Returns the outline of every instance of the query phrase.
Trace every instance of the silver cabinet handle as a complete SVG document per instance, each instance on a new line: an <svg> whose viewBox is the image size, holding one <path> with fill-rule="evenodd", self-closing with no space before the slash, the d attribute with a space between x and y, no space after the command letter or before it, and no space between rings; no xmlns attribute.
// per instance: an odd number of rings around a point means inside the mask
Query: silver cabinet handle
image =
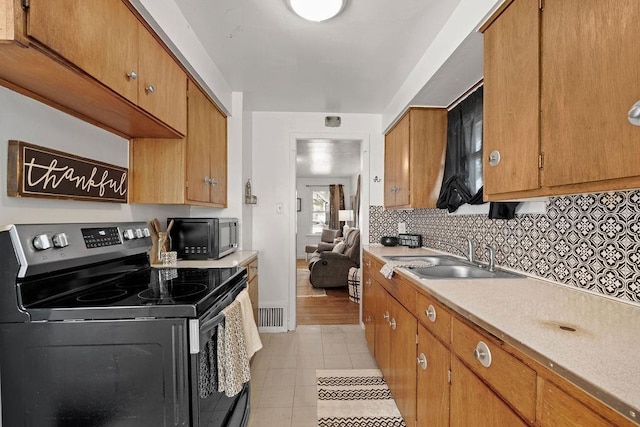
<svg viewBox="0 0 640 427"><path fill-rule="evenodd" d="M146 87L145 90L146 93L154 93L155 91L155 89L153 85L150 85Z"/></svg>
<svg viewBox="0 0 640 427"><path fill-rule="evenodd" d="M397 321L393 318L392 318L389 323L390 326L392 330L395 330L397 325L396 322Z"/></svg>
<svg viewBox="0 0 640 427"><path fill-rule="evenodd" d="M137 79L137 73L133 70L126 74L126 75L128 79L135 80Z"/></svg>
<svg viewBox="0 0 640 427"><path fill-rule="evenodd" d="M640 101L637 101L631 108L628 113L628 119L631 124L635 126L640 126Z"/></svg>
<svg viewBox="0 0 640 427"><path fill-rule="evenodd" d="M212 181L210 180L212 179L207 176L206 177L205 175L204 180L205 185L211 185Z"/></svg>
<svg viewBox="0 0 640 427"><path fill-rule="evenodd" d="M500 163L501 157L500 152L496 150L495 150L491 152L489 156L489 165L492 166L496 166Z"/></svg>
<svg viewBox="0 0 640 427"><path fill-rule="evenodd" d="M218 182L216 178L212 178L211 180L210 178L210 184L213 186L217 186L218 184Z"/></svg>
<svg viewBox="0 0 640 427"><path fill-rule="evenodd" d="M436 311L434 306L430 304L425 312L426 315L431 322L435 322L436 318Z"/></svg>
<svg viewBox="0 0 640 427"><path fill-rule="evenodd" d="M425 353L420 353L419 357L417 359L417 364L424 370L428 369L427 368L427 360L425 355L423 354Z"/></svg>
<svg viewBox="0 0 640 427"><path fill-rule="evenodd" d="M487 368L491 366L492 360L492 356L489 348L483 341L479 341L476 347L473 351L474 358L480 362L480 364Z"/></svg>

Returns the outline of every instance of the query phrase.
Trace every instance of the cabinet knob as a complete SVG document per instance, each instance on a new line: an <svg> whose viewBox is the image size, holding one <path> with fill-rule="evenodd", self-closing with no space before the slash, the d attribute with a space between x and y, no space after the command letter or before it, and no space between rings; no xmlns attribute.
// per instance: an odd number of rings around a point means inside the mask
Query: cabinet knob
<svg viewBox="0 0 640 427"><path fill-rule="evenodd" d="M483 341L479 341L476 347L473 351L473 355L475 359L479 361L484 367L490 367L492 360L492 356L489 348Z"/></svg>
<svg viewBox="0 0 640 427"><path fill-rule="evenodd" d="M393 317L389 322L389 324L392 330L395 330L397 326L396 321Z"/></svg>
<svg viewBox="0 0 640 427"><path fill-rule="evenodd" d="M217 186L218 184L218 182L216 178L212 178L211 180L210 178L210 184L213 186Z"/></svg>
<svg viewBox="0 0 640 427"><path fill-rule="evenodd" d="M134 71L130 71L130 72L126 74L127 78L131 80L136 80L137 78L137 73Z"/></svg>
<svg viewBox="0 0 640 427"><path fill-rule="evenodd" d="M390 315L388 311L386 311L383 315L383 317L388 324L389 322Z"/></svg>
<svg viewBox="0 0 640 427"><path fill-rule="evenodd" d="M434 306L430 304L425 312L426 315L431 322L435 322L436 318L436 311Z"/></svg>
<svg viewBox="0 0 640 427"><path fill-rule="evenodd" d="M427 368L427 360L425 355L423 354L425 353L420 353L419 357L417 359L417 364L424 370L428 369Z"/></svg>
<svg viewBox="0 0 640 427"><path fill-rule="evenodd" d="M491 152L489 156L489 165L492 166L496 166L500 163L501 157L500 152L496 150L495 150Z"/></svg>
<svg viewBox="0 0 640 427"><path fill-rule="evenodd" d="M206 177L205 175L204 180L205 185L210 185L211 183L211 177L210 179L207 175Z"/></svg>
<svg viewBox="0 0 640 427"><path fill-rule="evenodd" d="M370 260L366 260L365 265L368 267L366 268L370 268L371 266L371 262Z"/></svg>
<svg viewBox="0 0 640 427"><path fill-rule="evenodd" d="M145 87L145 92L149 94L154 93L155 89L153 85L148 85L150 86Z"/></svg>
<svg viewBox="0 0 640 427"><path fill-rule="evenodd" d="M631 108L628 113L628 119L631 124L635 126L640 126L640 101L637 101Z"/></svg>
<svg viewBox="0 0 640 427"><path fill-rule="evenodd" d="M367 278L365 282L365 283L369 288L371 285L371 279L369 278Z"/></svg>

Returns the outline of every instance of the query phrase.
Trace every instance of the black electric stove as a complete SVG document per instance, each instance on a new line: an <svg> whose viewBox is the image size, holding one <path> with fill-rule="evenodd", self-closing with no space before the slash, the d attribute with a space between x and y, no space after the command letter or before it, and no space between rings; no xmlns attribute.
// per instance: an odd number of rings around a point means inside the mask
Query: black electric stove
<svg viewBox="0 0 640 427"><path fill-rule="evenodd" d="M223 310L246 288L246 268L199 269L151 268L147 252L153 243L145 222L103 224L41 224L13 225L0 230L0 351L1 425L36 425L44 427L98 425L105 426L244 426L249 419L249 382L237 396L229 397L217 392L202 396L200 386L203 362L211 357L205 350L224 320Z"/></svg>

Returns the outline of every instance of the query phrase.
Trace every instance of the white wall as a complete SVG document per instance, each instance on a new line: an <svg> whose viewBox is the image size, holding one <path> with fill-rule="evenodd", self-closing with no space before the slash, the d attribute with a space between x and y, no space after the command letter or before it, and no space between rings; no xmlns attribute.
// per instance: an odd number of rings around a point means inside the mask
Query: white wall
<svg viewBox="0 0 640 427"><path fill-rule="evenodd" d="M36 198L19 198L7 196L7 140L19 140L123 167L128 167L128 141L115 135L5 88L0 87L0 185L0 225L15 223L77 222L96 222L148 220L156 216L163 224L168 216L182 216L188 214L188 208L175 206L141 205L60 200Z"/></svg>
<svg viewBox="0 0 640 427"><path fill-rule="evenodd" d="M369 151L371 146L382 146L381 119L380 115L366 114L340 114L343 125L339 128L324 128L324 113L255 112L252 117L253 123L253 187L259 203L253 208L253 249L260 250L260 305L282 306L288 309L287 327L292 330L295 326L295 221L296 217L295 194L296 187L295 176L295 140L301 138L319 137L333 139L362 139L362 205L368 213L369 197ZM368 222L364 221L362 228L364 242L368 239ZM276 203L282 203L284 207L283 213L276 213Z"/></svg>
<svg viewBox="0 0 640 427"><path fill-rule="evenodd" d="M296 213L297 224L296 245L296 258L305 258L305 246L312 243L308 236L312 234L312 208L311 203L313 191L317 190L319 185L328 187L331 184L342 184L344 193L345 203L345 209L352 209L350 201L350 197L355 195L355 187L351 185L353 180L349 177L337 177L335 178L298 178L296 181L296 187L297 197L301 199L301 211ZM314 237L313 241L318 241L318 236Z"/></svg>

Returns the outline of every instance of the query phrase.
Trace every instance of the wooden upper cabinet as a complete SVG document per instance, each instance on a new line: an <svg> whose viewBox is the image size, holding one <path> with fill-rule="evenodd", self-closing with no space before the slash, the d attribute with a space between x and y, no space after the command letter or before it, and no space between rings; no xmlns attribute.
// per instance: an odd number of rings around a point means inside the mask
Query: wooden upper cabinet
<svg viewBox="0 0 640 427"><path fill-rule="evenodd" d="M27 16L27 34L132 102L137 103L138 96L137 81L127 77L127 74L138 72L138 20L121 0L105 0L90 2L82 0L58 0L53 8L50 0L30 0L29 12Z"/></svg>
<svg viewBox="0 0 640 427"><path fill-rule="evenodd" d="M186 73L141 21L137 14L122 0L85 1L81 0L61 0L54 2L43 0L30 0L28 8L23 9L18 0L0 0L0 78L5 86L66 112L88 122L125 137L180 138L186 134ZM154 86L154 102L148 102L150 97L139 96L151 81Z"/></svg>
<svg viewBox="0 0 640 427"><path fill-rule="evenodd" d="M218 207L227 207L227 155L226 118L198 86L189 80L188 91L184 94L187 104L188 115L187 126L187 137L179 140L141 138L130 141L130 164L129 199L130 203L185 204Z"/></svg>
<svg viewBox="0 0 640 427"><path fill-rule="evenodd" d="M636 39L636 24L640 18L640 3L634 0L586 2L575 0L545 0L541 11L538 0L515 0L506 3L484 27L485 48L484 131L483 141L485 182L484 192L486 200L504 200L516 198L615 190L640 187L640 163L635 161L640 143L640 128L630 124L627 119L628 110L640 99L640 70L636 64L640 49ZM489 165L489 155L495 151L500 152L500 162L495 166Z"/></svg>
<svg viewBox="0 0 640 427"><path fill-rule="evenodd" d="M640 128L629 123L626 115L633 105L640 100L640 68L638 64L640 49L638 42L638 23L640 19L640 3L636 0L583 1L575 0L546 0L542 17L542 150L544 157L542 184L549 187L572 184L586 183L631 177L636 177L636 183L640 183Z"/></svg>
<svg viewBox="0 0 640 427"><path fill-rule="evenodd" d="M422 208L435 207L439 194L442 181L447 135L447 109L423 108L411 108L385 136L385 166L384 203L386 208Z"/></svg>
<svg viewBox="0 0 640 427"><path fill-rule="evenodd" d="M538 0L514 1L484 33L484 78L483 101L483 152L484 160L483 168L484 196L539 188L538 160L539 152L539 29ZM499 153L501 159L497 165L492 166L486 161L492 152Z"/></svg>
<svg viewBox="0 0 640 427"><path fill-rule="evenodd" d="M152 35L140 25L138 33L139 49L138 66L139 72L138 79L138 105L153 115L159 118L175 129L184 134L187 128L187 108L185 94L187 90L187 76L181 68Z"/></svg>

